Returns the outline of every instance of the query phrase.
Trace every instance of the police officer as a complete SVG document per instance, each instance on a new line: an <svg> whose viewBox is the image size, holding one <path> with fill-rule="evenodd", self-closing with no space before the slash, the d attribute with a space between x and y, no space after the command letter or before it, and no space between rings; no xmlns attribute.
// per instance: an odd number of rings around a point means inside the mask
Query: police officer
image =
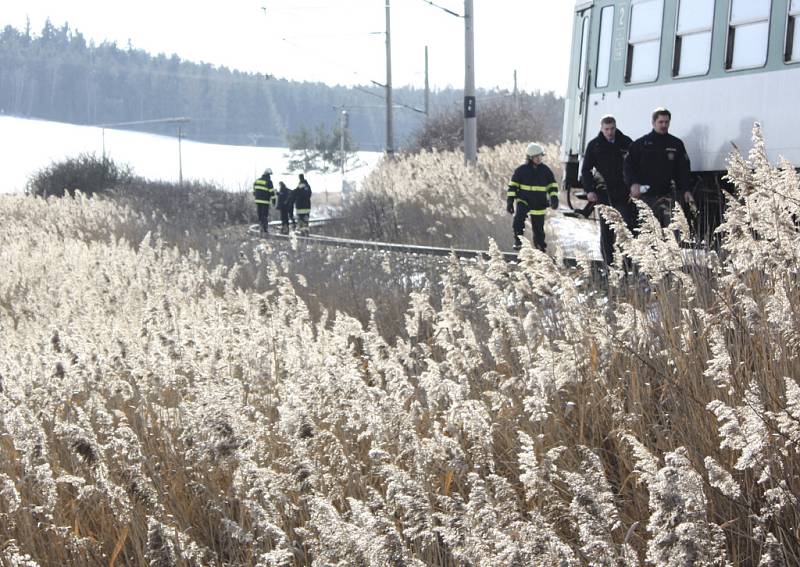
<svg viewBox="0 0 800 567"><path fill-rule="evenodd" d="M635 199L641 199L648 204L662 227L666 227L670 223L672 208L675 201L680 196L685 204L692 203L693 199L690 187L690 161L683 142L678 138L668 133L671 120L671 112L665 108L657 108L652 113L651 120L653 128L651 132L632 143L624 163L624 179L630 190L630 196Z"/></svg>
<svg viewBox="0 0 800 567"><path fill-rule="evenodd" d="M617 129L615 116L606 115L601 118L600 131L596 137L588 143L584 155L582 167L582 184L587 194L587 199L590 205L599 204L609 205L618 210L629 229L633 229L635 218L635 208L630 201L629 191L623 177L623 161L633 140ZM599 214L600 230L600 247L603 260L609 266L613 261L614 233L607 221Z"/></svg>
<svg viewBox="0 0 800 567"><path fill-rule="evenodd" d="M269 213L270 204L275 204L275 195L273 183L271 179L272 170L268 167L262 175L254 182L253 189L254 196L257 207L257 212L260 226L263 233L268 233Z"/></svg>
<svg viewBox="0 0 800 567"><path fill-rule="evenodd" d="M521 241L519 237L523 235L526 217L530 217L533 231L533 241L536 248L542 251L546 250L544 223L546 211L548 204L553 209L558 209L558 187L551 169L543 163L544 149L538 143L530 143L526 150L526 163L516 168L509 183L507 193L507 210L509 214L513 214L514 249L518 251L521 247Z"/></svg>
<svg viewBox="0 0 800 567"><path fill-rule="evenodd" d="M281 222L281 234L289 234L289 224L291 219L293 222L293 205L292 192L282 180L279 184L279 189L277 195L277 208L280 212Z"/></svg>

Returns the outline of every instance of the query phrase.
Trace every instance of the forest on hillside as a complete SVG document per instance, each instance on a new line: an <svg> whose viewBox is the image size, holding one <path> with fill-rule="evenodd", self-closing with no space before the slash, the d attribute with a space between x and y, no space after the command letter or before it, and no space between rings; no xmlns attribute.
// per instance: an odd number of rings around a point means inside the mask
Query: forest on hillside
<svg viewBox="0 0 800 567"><path fill-rule="evenodd" d="M354 107L350 114L349 131L360 150L381 150L385 139L385 112L382 107L383 89L377 86L352 87L293 81L201 63L186 61L175 55L152 55L129 44L125 48L109 41L96 45L66 23L57 28L48 20L39 34L6 26L0 34L0 113L64 122L95 125L188 116L192 121L182 128L188 138L206 142L247 145L286 146L288 134L324 124L327 129L337 126L340 107ZM394 103L405 105L394 112L396 141L401 147L410 144L425 123L425 115L412 109L424 108L424 90L412 87L394 88ZM563 99L549 92L526 94L523 99L542 119L539 125L544 142L558 139L563 113ZM455 89L444 89L430 92L430 116L461 112L462 91ZM511 109L512 93L498 90L478 90L478 104L507 100ZM151 124L136 128L157 133L174 133L175 125Z"/></svg>

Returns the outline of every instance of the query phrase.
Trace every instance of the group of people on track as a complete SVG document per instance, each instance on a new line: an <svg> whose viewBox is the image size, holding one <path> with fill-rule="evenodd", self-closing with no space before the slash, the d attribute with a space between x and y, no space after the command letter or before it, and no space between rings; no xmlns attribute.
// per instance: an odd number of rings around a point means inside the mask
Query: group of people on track
<svg viewBox="0 0 800 567"><path fill-rule="evenodd" d="M690 162L683 141L668 133L672 114L665 108L656 108L651 115L652 131L634 141L619 130L614 115L602 116L599 134L587 144L581 170L581 180L589 204L582 212L587 217L596 204L609 205L618 211L629 230L635 231L637 227L637 209L633 201L639 199L649 206L663 228L669 225L673 208L676 202L691 208L694 204L690 183ZM526 218L531 220L534 247L544 252L547 247L544 228L547 209L559 208L558 185L552 171L543 161L545 152L541 145L532 142L526 148L526 162L515 169L507 188L507 212L513 215L513 249L520 250ZM281 234L289 234L290 224L303 236L309 235L309 217L311 206L311 188L304 175L300 173L298 185L290 190L282 180L276 192L271 178L272 170L268 167L255 182L253 188L262 233L268 233L270 206L280 210ZM615 236L612 228L601 213L599 217L601 255L606 264L612 264Z"/></svg>
<svg viewBox="0 0 800 567"><path fill-rule="evenodd" d="M298 184L294 189L290 189L283 181L279 181L279 186L276 192L271 176L273 172L271 168L267 168L261 176L254 182L253 189L261 233L266 235L269 231L269 215L271 206L276 208L280 213L281 227L280 234L290 234L290 223L292 228L297 230L301 236L308 236L312 190L303 173L298 176Z"/></svg>

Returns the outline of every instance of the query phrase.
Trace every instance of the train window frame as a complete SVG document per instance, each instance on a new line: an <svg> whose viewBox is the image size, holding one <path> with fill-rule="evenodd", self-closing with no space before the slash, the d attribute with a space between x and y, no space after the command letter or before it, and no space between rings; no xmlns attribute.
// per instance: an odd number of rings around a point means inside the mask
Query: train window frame
<svg viewBox="0 0 800 567"><path fill-rule="evenodd" d="M598 56L596 64L595 83L596 88L604 88L608 87L610 83L611 67L611 60L615 22L615 14L616 10L614 5L609 5L601 8L598 38ZM604 24L608 24L607 45L604 44ZM601 72L601 61L605 61L605 69L604 73ZM606 21L606 15L608 10L610 10L610 17Z"/></svg>
<svg viewBox="0 0 800 567"><path fill-rule="evenodd" d="M693 27L682 31L680 28L681 14L681 9L687 0L679 0L675 20L675 36L672 71L672 78L679 79L706 76L710 73L711 67L711 56L714 39L714 17L716 10L718 0L711 0L711 17L707 26L701 27ZM699 72L681 74L680 70L681 66L682 49L684 37L693 36L699 36L702 34L708 34L708 44L706 58L705 71Z"/></svg>
<svg viewBox="0 0 800 567"><path fill-rule="evenodd" d="M786 33L784 45L784 63L790 65L796 64L800 63L800 0L791 0L788 4L788 8L786 24Z"/></svg>
<svg viewBox="0 0 800 567"><path fill-rule="evenodd" d="M663 45L663 38L664 16L665 4L664 0L631 0L628 23L628 39L624 78L624 83L630 85L654 83L658 81L660 77L661 65L661 52ZM636 43L631 41L632 37L635 9L637 5L647 4L651 2L657 3L660 8L659 12L660 20L657 33L637 39ZM637 80L632 80L633 65L636 47L638 45L650 44L651 43L657 43L655 74L652 78Z"/></svg>
<svg viewBox="0 0 800 567"><path fill-rule="evenodd" d="M582 18L581 41L578 71L579 72L577 85L579 90L586 88L586 82L588 67L589 52L588 48L589 46L590 20L588 15L583 15Z"/></svg>
<svg viewBox="0 0 800 567"><path fill-rule="evenodd" d="M729 5L727 23L727 33L725 53L724 68L726 72L734 72L762 68L766 66L769 60L769 51L772 17L772 10L773 0L767 0L769 4L766 18L761 17L744 19L734 23L733 18L734 5L737 0L730 0ZM756 25L757 24L766 24L766 39L764 44L763 57L763 62L754 65L738 66L734 67L733 62L734 52L736 44L735 40L736 28L742 28Z"/></svg>

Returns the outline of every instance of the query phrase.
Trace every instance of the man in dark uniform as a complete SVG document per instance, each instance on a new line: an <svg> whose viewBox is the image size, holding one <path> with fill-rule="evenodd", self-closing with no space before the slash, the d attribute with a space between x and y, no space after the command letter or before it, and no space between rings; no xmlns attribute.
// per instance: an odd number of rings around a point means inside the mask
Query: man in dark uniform
<svg viewBox="0 0 800 567"><path fill-rule="evenodd" d="M281 222L281 234L289 234L289 224L291 219L293 222L293 205L292 192L282 180L279 184L279 189L277 195L277 208L280 212Z"/></svg>
<svg viewBox="0 0 800 567"><path fill-rule="evenodd" d="M262 175L254 182L253 189L254 196L257 207L258 218L261 229L263 233L268 233L269 213L270 204L275 204L275 195L273 183L271 179L272 170L268 167Z"/></svg>
<svg viewBox="0 0 800 567"><path fill-rule="evenodd" d="M683 142L678 138L668 133L671 120L671 112L665 108L656 108L652 114L652 131L631 144L628 154L624 162L624 179L630 190L630 196L635 199L641 199L648 204L662 227L669 226L673 205L676 200L682 199L682 204L687 205L694 202L690 186L690 161Z"/></svg>
<svg viewBox="0 0 800 567"><path fill-rule="evenodd" d="M309 222L311 206L311 198L312 192L311 188L303 174L299 174L299 182L297 187L293 190L292 195L293 200L298 217L298 224L300 236L309 236Z"/></svg>
<svg viewBox="0 0 800 567"><path fill-rule="evenodd" d="M546 250L544 223L548 204L553 209L558 209L558 187L551 169L542 162L544 151L540 144L530 143L526 151L526 163L518 167L514 172L507 191L507 212L514 215L513 223L514 241L513 248L518 251L521 247L521 241L519 237L523 235L526 217L530 217L533 230L533 241L536 248L542 251Z"/></svg>
<svg viewBox="0 0 800 567"><path fill-rule="evenodd" d="M623 161L633 140L617 129L615 118L609 114L601 118L600 133L588 143L583 159L582 170L582 184L587 194L587 199L591 205L598 204L609 205L619 211L626 225L632 230L635 222L635 208L630 201L629 191L623 179ZM599 214L600 230L600 247L603 260L609 266L613 261L614 233L607 221Z"/></svg>

